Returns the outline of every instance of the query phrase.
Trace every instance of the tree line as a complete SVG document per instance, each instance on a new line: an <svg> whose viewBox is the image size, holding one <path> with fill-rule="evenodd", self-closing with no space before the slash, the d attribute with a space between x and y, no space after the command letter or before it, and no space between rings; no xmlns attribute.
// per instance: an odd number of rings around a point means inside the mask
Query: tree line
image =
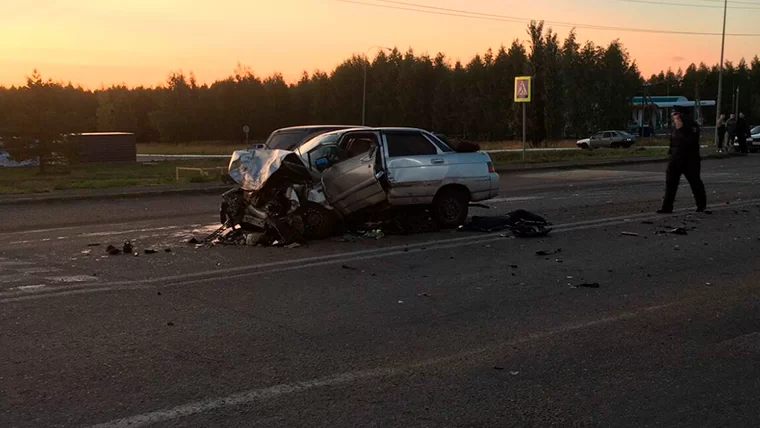
<svg viewBox="0 0 760 428"><path fill-rule="evenodd" d="M253 138L263 138L276 128L305 124L361 124L364 71L367 66L367 125L419 127L476 140L520 139L522 129L521 106L513 103L514 76L533 75L533 100L528 106L528 139L537 145L549 140L584 136L604 128L624 129L631 124L631 97L645 95L683 95L689 98L714 99L717 94L718 66L692 65L685 70L668 70L644 80L635 62L617 39L604 46L579 42L574 31L563 41L541 22L532 22L527 29L527 38L475 56L468 62L452 62L443 54L432 56L398 51L380 52L369 62L362 56L351 56L330 72L304 73L298 82L288 84L280 73L261 79L248 68L239 65L231 77L209 84L198 84L192 73L173 72L162 87L115 86L92 91L43 79L36 70L22 87L0 87L0 135L56 135L97 130L134 132L139 142L159 141L242 140L242 126L249 125ZM755 123L760 117L760 62L756 56L749 66L744 60L735 65L727 62L724 77L723 111L729 111L739 86L739 107ZM714 121L714 112L704 112L707 123Z"/></svg>

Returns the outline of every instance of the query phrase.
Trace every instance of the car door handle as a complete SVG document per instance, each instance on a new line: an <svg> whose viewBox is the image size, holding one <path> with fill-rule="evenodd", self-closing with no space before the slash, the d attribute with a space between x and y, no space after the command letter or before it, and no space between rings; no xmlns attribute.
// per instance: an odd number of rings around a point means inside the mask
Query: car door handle
<svg viewBox="0 0 760 428"><path fill-rule="evenodd" d="M444 160L439 158L433 158L435 159L431 159L431 164L444 164Z"/></svg>

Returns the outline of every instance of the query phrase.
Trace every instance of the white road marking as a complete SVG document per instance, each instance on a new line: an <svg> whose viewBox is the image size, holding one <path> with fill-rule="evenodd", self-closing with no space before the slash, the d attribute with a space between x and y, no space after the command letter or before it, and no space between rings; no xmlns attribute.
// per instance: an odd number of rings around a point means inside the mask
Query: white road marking
<svg viewBox="0 0 760 428"><path fill-rule="evenodd" d="M96 286L92 285L86 288L60 287L36 294L19 296L15 293L7 291L0 293L0 304L4 304L50 297L59 297L100 292L137 290L180 285L184 287L202 284L219 279L222 275L226 279L255 275L278 273L336 264L408 254L414 249L414 252L429 251L501 241L506 238L491 235L472 235L464 237L434 240L374 249L354 251L235 267L222 270L206 271L146 279L102 283ZM580 230L606 227L626 223L633 220L663 218L660 214L642 213L554 225L553 234L564 233ZM711 208L714 211L729 210L739 207L760 203L760 199L754 199ZM675 213L690 213L690 209L679 209Z"/></svg>
<svg viewBox="0 0 760 428"><path fill-rule="evenodd" d="M93 276L87 275L74 275L70 276L49 277L45 279L55 282L69 283L86 282L91 282L96 281L99 279Z"/></svg>
<svg viewBox="0 0 760 428"><path fill-rule="evenodd" d="M525 201L543 199L543 196L525 196L521 197L513 197L495 198L479 202L480 203L487 205L490 203L516 202L521 201Z"/></svg>
<svg viewBox="0 0 760 428"><path fill-rule="evenodd" d="M32 285L20 286L12 288L17 290L24 291L32 291L41 289L47 286L48 285L42 284L35 284L37 285Z"/></svg>
<svg viewBox="0 0 760 428"><path fill-rule="evenodd" d="M425 360L404 366L389 367L341 373L336 375L286 384L281 384L237 393L223 397L213 398L192 402L169 408L132 416L95 425L90 428L135 428L199 414L218 409L248 404L258 401L272 399L322 387L336 387L377 378L398 376L422 369L458 362L473 362L473 358L495 351L545 339L564 334L568 334L585 329L636 318L649 313L672 307L675 303L646 307L586 322L564 325L555 329L535 333L487 347L443 357Z"/></svg>

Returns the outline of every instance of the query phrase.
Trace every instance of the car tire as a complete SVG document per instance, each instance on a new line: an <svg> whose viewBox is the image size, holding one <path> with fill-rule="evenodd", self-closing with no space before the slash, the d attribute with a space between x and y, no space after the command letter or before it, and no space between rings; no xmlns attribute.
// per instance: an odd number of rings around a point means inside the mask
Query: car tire
<svg viewBox="0 0 760 428"><path fill-rule="evenodd" d="M338 220L335 213L319 204L312 202L308 202L303 207L298 210L304 224L304 237L309 240L314 240L325 239L331 236L335 231Z"/></svg>
<svg viewBox="0 0 760 428"><path fill-rule="evenodd" d="M470 196L466 190L459 188L444 188L438 192L433 201L432 208L432 215L433 219L441 228L448 229L455 228L463 224L468 216Z"/></svg>
<svg viewBox="0 0 760 428"><path fill-rule="evenodd" d="M579 145L579 148L582 149L590 149L590 148L589 144L585 143L583 143Z"/></svg>

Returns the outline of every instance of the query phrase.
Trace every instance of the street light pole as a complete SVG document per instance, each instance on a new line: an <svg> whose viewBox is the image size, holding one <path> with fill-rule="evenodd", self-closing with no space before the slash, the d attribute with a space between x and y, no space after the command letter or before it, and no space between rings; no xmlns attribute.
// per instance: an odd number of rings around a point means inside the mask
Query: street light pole
<svg viewBox="0 0 760 428"><path fill-rule="evenodd" d="M722 34L721 53L720 57L719 80L717 102L716 109L716 113L715 142L717 147L719 137L718 134L718 129L717 122L720 116L721 112L722 91L723 81L724 57L726 27L727 5L728 0L724 0L724 6L723 23Z"/></svg>
<svg viewBox="0 0 760 428"><path fill-rule="evenodd" d="M375 49L379 49L383 50L392 51L392 49L390 48L379 46L373 46L369 48L365 53L364 70L363 89L362 112L362 126L366 125L365 124L366 118L366 91L367 81L368 57L367 57L370 50Z"/></svg>

